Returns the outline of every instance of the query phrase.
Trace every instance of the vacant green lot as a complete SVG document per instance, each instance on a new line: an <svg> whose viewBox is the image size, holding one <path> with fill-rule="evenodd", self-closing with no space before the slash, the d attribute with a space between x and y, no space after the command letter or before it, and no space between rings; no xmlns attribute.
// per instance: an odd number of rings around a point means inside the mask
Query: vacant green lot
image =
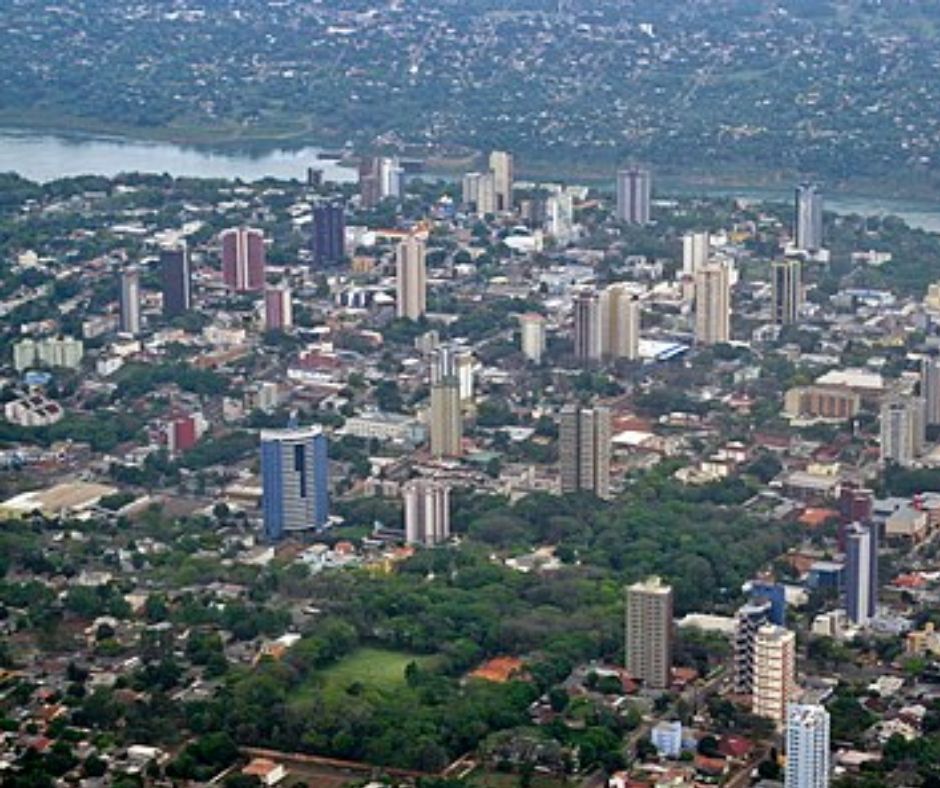
<svg viewBox="0 0 940 788"><path fill-rule="evenodd" d="M380 689L392 689L403 684L405 680L405 669L409 663L414 662L420 665L426 665L435 658L369 647L364 647L357 650L334 665L320 672L319 676L325 683L326 689L344 690L352 684L357 682L368 688Z"/></svg>

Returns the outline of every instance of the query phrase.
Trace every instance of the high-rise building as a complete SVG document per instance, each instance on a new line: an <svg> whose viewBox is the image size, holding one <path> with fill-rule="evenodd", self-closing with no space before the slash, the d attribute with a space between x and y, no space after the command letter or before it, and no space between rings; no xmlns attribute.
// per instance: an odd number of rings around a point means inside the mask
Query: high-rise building
<svg viewBox="0 0 940 788"><path fill-rule="evenodd" d="M710 252L710 232L690 232L683 235L683 275L694 276L697 271L709 262Z"/></svg>
<svg viewBox="0 0 940 788"><path fill-rule="evenodd" d="M443 482L425 478L418 478L406 482L403 487L406 543L431 546L444 542L450 537L449 487Z"/></svg>
<svg viewBox="0 0 940 788"><path fill-rule="evenodd" d="M194 413L185 415L179 415L171 419L165 424L164 429L167 450L171 454L178 454L188 451L196 445L209 426L201 413Z"/></svg>
<svg viewBox="0 0 940 788"><path fill-rule="evenodd" d="M623 223L644 225L650 223L651 185L651 175L649 170L637 167L633 167L617 172L616 216Z"/></svg>
<svg viewBox="0 0 940 788"><path fill-rule="evenodd" d="M536 364L540 363L546 346L545 318L537 313L527 313L519 316L521 331L521 350L528 359Z"/></svg>
<svg viewBox="0 0 940 788"><path fill-rule="evenodd" d="M923 399L925 404L925 425L940 425L940 355L930 355L923 359L921 369L920 395Z"/></svg>
<svg viewBox="0 0 940 788"><path fill-rule="evenodd" d="M844 532L846 558L845 577L845 598L847 615L852 622L858 625L866 625L876 614L878 594L878 542L877 525L855 523L848 526Z"/></svg>
<svg viewBox="0 0 940 788"><path fill-rule="evenodd" d="M697 344L708 345L728 342L730 338L730 322L731 304L729 270L725 264L715 263L700 268L695 274L695 340Z"/></svg>
<svg viewBox="0 0 940 788"><path fill-rule="evenodd" d="M606 358L636 360L638 356L640 320L640 302L638 296L622 284L611 284L599 295L599 306L601 329L601 355Z"/></svg>
<svg viewBox="0 0 940 788"><path fill-rule="evenodd" d="M191 292L192 284L189 255L185 242L181 242L170 246L163 246L160 251L160 267L163 302L163 314L170 318L182 315L189 311L191 307Z"/></svg>
<svg viewBox="0 0 940 788"><path fill-rule="evenodd" d="M459 457L462 452L462 419L459 382L456 376L450 376L431 385L430 402L430 444L431 454L435 457Z"/></svg>
<svg viewBox="0 0 940 788"><path fill-rule="evenodd" d="M75 369L80 368L84 353L84 348L82 340L64 336L48 337L36 341L29 337L13 344L13 367L18 372L22 372L35 365Z"/></svg>
<svg viewBox="0 0 940 788"><path fill-rule="evenodd" d="M398 157L383 157L378 160L378 171L380 195L382 199L389 199L400 200L404 192L404 170Z"/></svg>
<svg viewBox="0 0 940 788"><path fill-rule="evenodd" d="M120 328L123 333L133 335L139 334L141 329L140 284L139 270L135 267L130 267L122 272L120 280L120 296L119 300L120 312Z"/></svg>
<svg viewBox="0 0 940 788"><path fill-rule="evenodd" d="M572 193L565 188L548 197L546 204L547 223L546 230L560 245L565 245L574 238L574 198Z"/></svg>
<svg viewBox="0 0 940 788"><path fill-rule="evenodd" d="M771 267L772 302L772 321L779 325L788 325L798 322L802 298L801 270L802 264L798 259L790 258L772 262Z"/></svg>
<svg viewBox="0 0 940 788"><path fill-rule="evenodd" d="M602 355L602 337L600 307L598 294L592 290L582 290L575 294L573 304L574 330L574 353L577 358L590 361L600 360Z"/></svg>
<svg viewBox="0 0 940 788"><path fill-rule="evenodd" d="M371 209L378 205L382 198L381 191L381 180L379 158L366 156L360 160L358 171L358 180L361 206L366 209Z"/></svg>
<svg viewBox="0 0 940 788"><path fill-rule="evenodd" d="M784 584L762 579L758 579L750 582L748 586L748 594L751 599L756 601L765 600L769 601L771 605L769 613L769 622L781 626L785 626L787 605L786 598L786 589Z"/></svg>
<svg viewBox="0 0 940 788"><path fill-rule="evenodd" d="M772 720L779 724L784 723L787 707L794 694L796 687L796 640L793 632L778 626L769 624L759 628L755 640L754 675L752 696L754 713Z"/></svg>
<svg viewBox="0 0 940 788"><path fill-rule="evenodd" d="M559 437L559 455L562 494L580 491L591 491L599 498L608 499L610 494L611 413L607 407L589 409L574 405L567 405L560 412Z"/></svg>
<svg viewBox="0 0 940 788"><path fill-rule="evenodd" d="M249 292L262 290L264 286L265 270L265 256L264 237L261 230L250 228L241 227L227 229L221 233L222 262L223 280L228 289L235 292Z"/></svg>
<svg viewBox="0 0 940 788"><path fill-rule="evenodd" d="M881 462L886 463L895 463L902 466L910 466L922 452L925 437L924 420L924 400L918 397L898 396L887 399L881 406Z"/></svg>
<svg viewBox="0 0 940 788"><path fill-rule="evenodd" d="M472 401L474 396L474 372L475 362L472 351L468 348L452 344L442 344L430 351L430 383L433 385L451 378L457 378L461 403L467 403Z"/></svg>
<svg viewBox="0 0 940 788"><path fill-rule="evenodd" d="M628 587L626 594L625 667L631 676L644 682L645 686L655 689L667 689L671 684L673 624L673 592L671 586L667 585L658 577L652 577Z"/></svg>
<svg viewBox="0 0 940 788"><path fill-rule="evenodd" d="M464 175L462 185L462 202L469 210L479 215L493 214L497 212L496 185L494 173L471 172Z"/></svg>
<svg viewBox="0 0 940 788"><path fill-rule="evenodd" d="M282 284L274 286L268 286L265 291L264 308L264 320L265 330L276 331L288 329L293 326L292 294L289 286Z"/></svg>
<svg viewBox="0 0 940 788"><path fill-rule="evenodd" d="M766 599L756 599L738 608L736 616L734 643L734 689L736 693L749 695L753 692L756 639L758 630L770 622L771 602Z"/></svg>
<svg viewBox="0 0 940 788"><path fill-rule="evenodd" d="M262 507L265 536L270 542L278 541L288 533L323 528L328 523L329 507L328 480L329 476L327 439L319 426L270 430L261 430Z"/></svg>
<svg viewBox="0 0 940 788"><path fill-rule="evenodd" d="M504 151L492 151L489 158L489 168L494 177L496 212L507 212L513 209L514 162L512 154Z"/></svg>
<svg viewBox="0 0 940 788"><path fill-rule="evenodd" d="M815 705L790 704L787 715L785 788L827 788L830 784L830 715L824 706Z"/></svg>
<svg viewBox="0 0 940 788"><path fill-rule="evenodd" d="M311 243L314 265L318 267L337 264L343 261L345 257L345 215L343 206L339 204L321 204L314 207L312 218L312 236Z"/></svg>
<svg viewBox="0 0 940 788"><path fill-rule="evenodd" d="M813 184L802 184L796 188L795 201L795 232L796 248L802 251L811 252L818 252L823 246L823 197L817 185Z"/></svg>
<svg viewBox="0 0 940 788"><path fill-rule="evenodd" d="M418 320L423 316L426 310L426 279L425 242L414 236L410 236L398 245L397 252L396 281L397 317Z"/></svg>

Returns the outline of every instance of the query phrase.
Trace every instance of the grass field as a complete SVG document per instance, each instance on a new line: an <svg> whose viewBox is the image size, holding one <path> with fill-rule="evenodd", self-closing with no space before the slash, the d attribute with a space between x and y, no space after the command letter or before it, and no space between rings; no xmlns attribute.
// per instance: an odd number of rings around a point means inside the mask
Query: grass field
<svg viewBox="0 0 940 788"><path fill-rule="evenodd" d="M369 647L364 647L357 650L334 665L320 672L319 676L324 682L327 690L345 690L349 685L358 682L369 688L378 689L393 689L405 683L405 669L409 663L414 662L421 666L427 664L435 658Z"/></svg>

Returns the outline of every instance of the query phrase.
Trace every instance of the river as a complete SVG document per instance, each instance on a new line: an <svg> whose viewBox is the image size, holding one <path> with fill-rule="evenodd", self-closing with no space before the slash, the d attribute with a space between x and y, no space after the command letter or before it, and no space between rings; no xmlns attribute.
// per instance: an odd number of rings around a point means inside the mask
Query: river
<svg viewBox="0 0 940 788"><path fill-rule="evenodd" d="M309 166L322 169L326 179L341 182L353 182L357 177L354 169L341 166L336 161L317 158L321 148L270 149L256 153L225 150L211 150L168 143L135 141L106 137L70 136L0 129L0 172L14 171L31 180L43 182L63 177L92 174L110 177L125 172L169 173L174 176L217 178L237 178L248 181L269 177L281 179L303 179ZM894 214L902 218L912 226L940 233L940 203L840 194L825 194L825 209L840 213L856 213L864 215ZM718 188L689 186L679 188L678 192L789 202L793 195L785 190L723 187Z"/></svg>
<svg viewBox="0 0 940 788"><path fill-rule="evenodd" d="M266 177L304 180L308 166L323 169L325 179L341 182L356 181L356 169L340 166L337 161L317 158L322 148L270 149L257 153L211 150L166 143L135 141L104 137L71 136L0 130L0 172L16 172L26 178L39 182L80 175L96 175L112 177L120 173L134 172L168 174L175 176L240 179L252 182Z"/></svg>

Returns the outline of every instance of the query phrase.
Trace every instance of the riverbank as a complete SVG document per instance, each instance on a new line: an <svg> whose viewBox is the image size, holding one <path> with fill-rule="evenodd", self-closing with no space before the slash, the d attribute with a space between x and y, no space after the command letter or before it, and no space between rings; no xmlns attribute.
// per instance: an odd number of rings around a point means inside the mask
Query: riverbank
<svg viewBox="0 0 940 788"><path fill-rule="evenodd" d="M322 170L327 179L348 183L356 181L357 171L345 161L321 157L327 149L334 150L338 146L298 145L255 139L251 145L195 145L155 139L143 139L111 133L71 130L67 133L37 131L22 127L0 128L0 171L14 171L31 180L43 182L63 177L91 174L111 177L123 172L152 172L187 177L239 179L249 181L270 177L285 180L304 179L308 166ZM912 225L940 233L940 190L923 188L903 189L883 183L861 180L824 185L827 209L840 213L896 214ZM791 178L786 174L723 171L719 174L689 172L675 173L663 168L654 169L654 192L660 196L734 197L773 202L790 202L798 177ZM521 180L555 180L613 189L614 172L611 168L577 162L554 161L552 166L520 156L516 176ZM457 147L426 158L428 175L453 178L470 169L485 166L482 156Z"/></svg>

